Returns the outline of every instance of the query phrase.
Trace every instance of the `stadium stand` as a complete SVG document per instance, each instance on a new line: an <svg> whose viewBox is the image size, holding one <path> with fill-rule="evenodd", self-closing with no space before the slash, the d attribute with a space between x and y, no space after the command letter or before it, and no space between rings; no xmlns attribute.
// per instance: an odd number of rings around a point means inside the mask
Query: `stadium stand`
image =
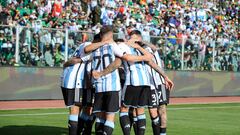
<svg viewBox="0 0 240 135"><path fill-rule="evenodd" d="M0 65L5 66L10 65L50 67L61 67L66 57L70 57L78 44L87 40L91 41L94 33L98 33L101 25L113 25L115 29L115 39L127 39L127 34L130 30L135 29L141 30L144 40L152 43L158 45L162 55L166 69L179 70L198 70L221 71L240 71L240 29L239 0L231 0L227 1L219 0L197 0L193 2L192 0L105 0L103 1L95 0L8 0L0 0Z"/></svg>

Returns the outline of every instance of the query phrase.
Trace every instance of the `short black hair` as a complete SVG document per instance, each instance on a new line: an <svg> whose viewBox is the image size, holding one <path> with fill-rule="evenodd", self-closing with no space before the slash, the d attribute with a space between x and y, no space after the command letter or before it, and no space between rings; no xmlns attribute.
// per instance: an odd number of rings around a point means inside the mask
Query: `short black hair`
<svg viewBox="0 0 240 135"><path fill-rule="evenodd" d="M101 27L103 28L100 29L100 34L101 36L109 32L112 32L113 31L113 27L109 25L105 25Z"/></svg>
<svg viewBox="0 0 240 135"><path fill-rule="evenodd" d="M138 30L132 30L129 35L130 36L134 35L138 35L141 36L141 32Z"/></svg>
<svg viewBox="0 0 240 135"><path fill-rule="evenodd" d="M100 34L96 34L95 36L94 34L94 38L92 42L95 43L100 42L101 41L101 37Z"/></svg>
<svg viewBox="0 0 240 135"><path fill-rule="evenodd" d="M115 39L117 40L113 40L116 42L124 42L124 39Z"/></svg>

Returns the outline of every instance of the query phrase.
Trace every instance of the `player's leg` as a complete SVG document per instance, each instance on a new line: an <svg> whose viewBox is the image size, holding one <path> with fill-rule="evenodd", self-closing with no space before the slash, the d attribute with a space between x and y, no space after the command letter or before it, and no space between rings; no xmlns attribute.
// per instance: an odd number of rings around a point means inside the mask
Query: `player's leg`
<svg viewBox="0 0 240 135"><path fill-rule="evenodd" d="M93 108L93 113L95 114L96 118L95 129L95 133L96 135L100 135L103 134L103 130L105 121L105 113L103 113L104 104L103 106L104 101L104 97L103 92L99 93L95 93L95 98Z"/></svg>
<svg viewBox="0 0 240 135"><path fill-rule="evenodd" d="M62 88L62 91L64 99L65 104L69 109L69 116L68 123L69 135L77 135L78 131L78 121L79 107L75 105L75 89L72 89Z"/></svg>
<svg viewBox="0 0 240 135"><path fill-rule="evenodd" d="M91 134L92 128L93 125L95 120L95 116L92 112L92 107L84 107L83 111L86 115L86 119L84 123L84 126L83 135L87 135Z"/></svg>
<svg viewBox="0 0 240 135"><path fill-rule="evenodd" d="M135 116L137 115L134 116L133 112L134 113L136 114L134 108L130 107L129 110L128 114L130 122L130 129L131 129L134 121L134 117L137 117Z"/></svg>
<svg viewBox="0 0 240 135"><path fill-rule="evenodd" d="M159 135L160 133L160 118L159 117L157 108L149 108L149 112L151 119L152 123L152 127L153 133L155 135Z"/></svg>
<svg viewBox="0 0 240 135"><path fill-rule="evenodd" d="M160 135L166 135L167 123L167 116L166 105L164 104L165 105L160 105L158 110L161 118Z"/></svg>
<svg viewBox="0 0 240 135"><path fill-rule="evenodd" d="M91 134L92 126L95 120L95 118L93 114L92 113L92 107L86 107L86 106L82 108L82 110L79 115L79 124L78 122L79 126L78 124L79 128L79 133L81 133L81 131L83 135L87 134Z"/></svg>
<svg viewBox="0 0 240 135"><path fill-rule="evenodd" d="M129 112L130 126L130 131L132 128L133 127L135 135L136 133L137 135L137 120L136 109L131 107L129 108Z"/></svg>
<svg viewBox="0 0 240 135"><path fill-rule="evenodd" d="M84 126L83 135L87 135L91 134L92 126L95 120L95 117L93 113L92 114L93 98L93 92L96 90L91 90L85 89L87 90L83 91L83 100L82 102L83 106L84 106L80 116L80 118L84 121L83 128Z"/></svg>
<svg viewBox="0 0 240 135"><path fill-rule="evenodd" d="M68 124L69 131L69 135L77 135L78 133L78 118L79 110L79 106L71 106L69 109L70 112Z"/></svg>
<svg viewBox="0 0 240 135"><path fill-rule="evenodd" d="M76 107L73 107L77 109L73 109L74 116L75 115L79 116L77 118L78 118L77 125L77 134L78 134L82 133L83 125L79 124L82 123L81 120L79 122L79 117L80 113L82 109L82 99L83 95L82 92L83 94L83 89L79 88L75 88L74 103Z"/></svg>
<svg viewBox="0 0 240 135"><path fill-rule="evenodd" d="M126 107L122 106L120 109L119 117L120 121L120 124L124 135L130 135L130 123L131 125L129 115L129 109Z"/></svg>
<svg viewBox="0 0 240 135"><path fill-rule="evenodd" d="M129 85L127 86L125 86L124 90L123 88L122 99L122 105L120 111L120 122L122 130L124 135L130 135L131 123L129 115L129 107L131 107L136 108L137 106L138 95L134 94L135 90L136 87ZM133 106L135 105L136 107Z"/></svg>
<svg viewBox="0 0 240 135"><path fill-rule="evenodd" d="M84 89L80 89L80 96L78 97L79 101L79 103L77 104L81 105L81 109L79 110L78 117L78 134L82 134L84 128L84 124L86 119L86 114L84 112L83 107L84 109L83 103L83 99L84 95L83 94L85 90Z"/></svg>
<svg viewBox="0 0 240 135"><path fill-rule="evenodd" d="M95 113L96 118L95 129L95 134L98 135L102 135L104 131L104 125L106 120L105 119L105 113L101 112L97 112L99 113Z"/></svg>
<svg viewBox="0 0 240 135"><path fill-rule="evenodd" d="M139 108L136 109L137 121L137 135L144 135L145 134L146 124L146 117L145 112L143 107Z"/></svg>
<svg viewBox="0 0 240 135"><path fill-rule="evenodd" d="M160 85L159 88L160 88L159 91L160 89L159 94L159 105L158 112L160 116L161 121L160 124L161 125L160 128L160 135L166 135L167 125L167 108L166 110L167 105L169 102L169 96L170 94L169 89L168 91L165 87L165 85Z"/></svg>
<svg viewBox="0 0 240 135"><path fill-rule="evenodd" d="M146 118L145 111L144 107L150 107L152 106L152 102L150 96L151 98L151 90L149 86L142 86L138 87L138 90L139 96L137 100L138 100L138 105L137 103L138 108L136 109L137 119L137 134L139 135L143 135L145 134L146 124Z"/></svg>
<svg viewBox="0 0 240 135"><path fill-rule="evenodd" d="M83 132L84 128L84 125L87 119L88 115L85 113L84 108L85 106L84 99L86 96L85 97L86 89L82 89L82 107L83 109L79 112L78 123L78 132L79 134Z"/></svg>
<svg viewBox="0 0 240 135"><path fill-rule="evenodd" d="M115 126L114 122L115 118L115 113L106 113L106 120L104 124L104 130L103 128L104 134L105 135L112 135L113 130Z"/></svg>
<svg viewBox="0 0 240 135"><path fill-rule="evenodd" d="M84 108L79 112L78 119L78 132L79 134L83 132L85 120L86 116L84 112Z"/></svg>
<svg viewBox="0 0 240 135"><path fill-rule="evenodd" d="M152 122L152 126L153 134L155 135L159 135L160 133L160 120L158 112L158 104L159 106L158 99L159 101L158 96L157 90L151 90L151 98L150 96L152 103L153 106L148 108L149 112Z"/></svg>
<svg viewBox="0 0 240 135"><path fill-rule="evenodd" d="M112 91L110 92L105 92L106 95L105 98L106 99L104 104L106 105L106 114L105 114L106 116L106 120L104 124L104 135L112 135L115 125L114 124L115 119L115 115L118 111L119 113L120 101L120 92L118 91Z"/></svg>

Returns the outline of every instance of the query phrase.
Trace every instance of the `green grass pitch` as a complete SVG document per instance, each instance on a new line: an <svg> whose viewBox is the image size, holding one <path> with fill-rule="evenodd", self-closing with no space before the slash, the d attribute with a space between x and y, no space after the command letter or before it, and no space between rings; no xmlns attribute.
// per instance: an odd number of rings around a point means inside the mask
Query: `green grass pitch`
<svg viewBox="0 0 240 135"><path fill-rule="evenodd" d="M193 105L168 105L168 135L240 135L240 103L231 103L227 104L215 104ZM5 110L0 112L0 134L3 135L67 135L67 116L68 109L33 109L31 110L13 110L9 111ZM122 135L120 127L117 116L116 123L113 135ZM151 127L151 123L147 111L147 126L146 135L152 135Z"/></svg>

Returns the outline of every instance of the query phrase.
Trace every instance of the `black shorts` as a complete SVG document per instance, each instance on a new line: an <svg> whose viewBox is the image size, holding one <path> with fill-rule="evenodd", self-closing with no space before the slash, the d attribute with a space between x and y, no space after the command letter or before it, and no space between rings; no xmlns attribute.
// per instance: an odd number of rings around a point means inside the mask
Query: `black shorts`
<svg viewBox="0 0 240 135"><path fill-rule="evenodd" d="M82 93L82 89L70 89L61 87L64 100L66 106L69 107L75 105L81 105L82 99L81 97Z"/></svg>
<svg viewBox="0 0 240 135"><path fill-rule="evenodd" d="M165 84L161 84L163 85L159 85L158 94L159 101L159 105L164 105L165 103L165 105L169 104L169 99L170 93L168 89L167 90Z"/></svg>
<svg viewBox="0 0 240 135"><path fill-rule="evenodd" d="M151 94L150 99L151 97L152 106L148 107L151 108L158 108L159 104L159 98L158 94L159 94L158 90L151 90Z"/></svg>
<svg viewBox="0 0 240 135"><path fill-rule="evenodd" d="M128 107L138 108L141 107L152 107L153 105L152 106L151 95L151 91L150 86L136 86L128 85L125 90L122 91L124 91L123 100L122 102L123 106Z"/></svg>
<svg viewBox="0 0 240 135"><path fill-rule="evenodd" d="M93 113L102 112L111 113L115 113L119 111L120 107L120 92L118 91L111 91L109 92L105 92L95 93L95 97L93 109Z"/></svg>
<svg viewBox="0 0 240 135"><path fill-rule="evenodd" d="M94 95L95 89L93 88L91 89L83 89L82 96L82 106L87 107L92 107L94 102Z"/></svg>

